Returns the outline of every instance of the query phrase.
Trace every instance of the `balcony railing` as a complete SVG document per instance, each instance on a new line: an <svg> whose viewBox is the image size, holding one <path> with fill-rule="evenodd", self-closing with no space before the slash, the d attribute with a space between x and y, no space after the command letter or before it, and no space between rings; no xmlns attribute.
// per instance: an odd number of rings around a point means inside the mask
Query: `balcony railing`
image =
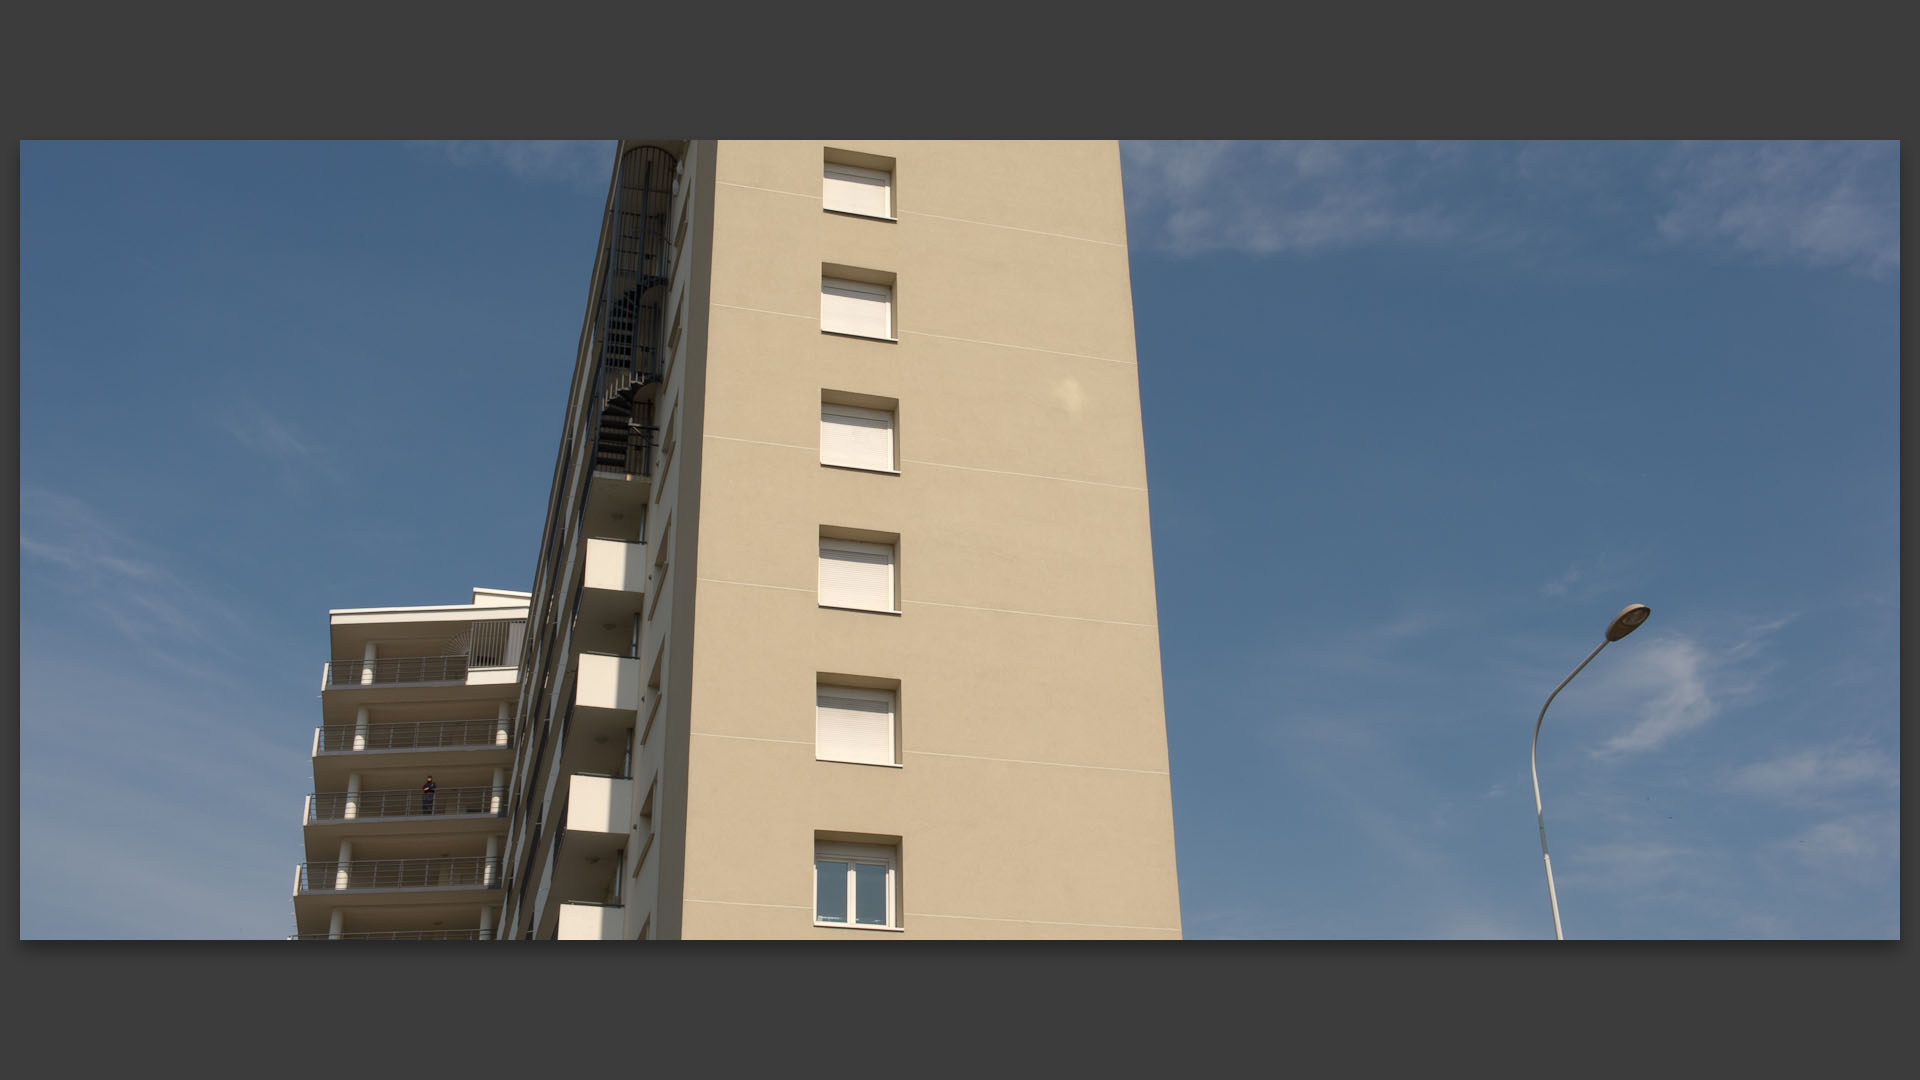
<svg viewBox="0 0 1920 1080"><path fill-rule="evenodd" d="M595 470L641 476L651 476L654 431L650 428L634 428L625 426L624 421L614 422L602 423L595 442L593 464Z"/></svg>
<svg viewBox="0 0 1920 1080"><path fill-rule="evenodd" d="M320 728L319 748L324 751L373 751L473 747L507 747L505 721L494 719L414 722L372 724L362 729L344 725Z"/></svg>
<svg viewBox="0 0 1920 1080"><path fill-rule="evenodd" d="M314 862L301 864L298 882L302 894L342 890L373 890L441 887L498 888L500 884L500 860L496 857L467 857L363 860Z"/></svg>
<svg viewBox="0 0 1920 1080"><path fill-rule="evenodd" d="M311 794L311 815L314 820L355 820L367 818L389 818L428 815L495 815L504 813L506 798L505 790L485 786L438 788L431 800L419 789L364 790L357 792L325 792Z"/></svg>
<svg viewBox="0 0 1920 1080"><path fill-rule="evenodd" d="M382 658L372 660L354 659L335 659L329 665L329 685L337 687L369 685L446 682L465 682L469 663L468 655Z"/></svg>
<svg viewBox="0 0 1920 1080"><path fill-rule="evenodd" d="M525 621L492 620L473 623L471 629L468 653L471 665L481 667L518 665L520 658L521 635L524 631Z"/></svg>
<svg viewBox="0 0 1920 1080"><path fill-rule="evenodd" d="M455 930L362 932L354 933L344 933L336 936L327 933L296 934L291 940L305 941L328 940L387 941L413 941L417 940L452 941L492 940L494 931L476 928Z"/></svg>

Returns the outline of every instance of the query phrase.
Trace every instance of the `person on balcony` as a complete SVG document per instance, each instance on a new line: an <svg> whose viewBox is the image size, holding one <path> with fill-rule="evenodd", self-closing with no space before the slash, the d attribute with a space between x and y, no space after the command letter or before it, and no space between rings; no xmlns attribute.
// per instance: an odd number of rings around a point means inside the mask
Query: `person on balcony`
<svg viewBox="0 0 1920 1080"><path fill-rule="evenodd" d="M422 812L426 814L432 814L437 786L430 774L423 785Z"/></svg>

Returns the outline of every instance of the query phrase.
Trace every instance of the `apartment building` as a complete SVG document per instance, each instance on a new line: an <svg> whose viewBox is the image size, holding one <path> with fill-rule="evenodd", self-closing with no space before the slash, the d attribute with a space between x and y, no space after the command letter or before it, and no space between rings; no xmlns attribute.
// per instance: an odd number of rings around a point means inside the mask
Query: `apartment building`
<svg viewBox="0 0 1920 1080"><path fill-rule="evenodd" d="M475 754L512 754L504 815L456 835L439 816L404 838L336 819L309 837L301 930L417 925L426 917L514 939L1179 937L1180 924L1143 445L1118 147L1113 142L669 141L623 141L617 151L530 595L510 594L529 620L513 725ZM355 888L318 889L364 854L401 860L474 859L474 891L348 906ZM352 678L327 692L329 725L363 724L365 709L413 722L459 713L403 711L393 686ZM395 629L409 614L333 612L336 657ZM378 782L406 788L420 769L382 757ZM483 891L504 826L497 923ZM458 785L484 787L502 757L474 758ZM327 757L333 790L352 778Z"/></svg>
<svg viewBox="0 0 1920 1080"><path fill-rule="evenodd" d="M312 741L313 788L303 807L305 859L296 869L293 900L299 939L417 940L486 939L494 935L502 896L501 851L506 835L505 807L512 756L512 715L517 696L529 593L474 588L470 604L329 611L331 652L321 681L321 721Z"/></svg>

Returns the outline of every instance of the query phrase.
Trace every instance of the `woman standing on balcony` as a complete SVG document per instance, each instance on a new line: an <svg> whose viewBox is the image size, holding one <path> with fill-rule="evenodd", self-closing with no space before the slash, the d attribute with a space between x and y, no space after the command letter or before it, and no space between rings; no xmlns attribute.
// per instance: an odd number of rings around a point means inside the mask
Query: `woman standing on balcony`
<svg viewBox="0 0 1920 1080"><path fill-rule="evenodd" d="M433 814L433 807L437 785L430 774L422 787L423 796L422 801L423 814Z"/></svg>

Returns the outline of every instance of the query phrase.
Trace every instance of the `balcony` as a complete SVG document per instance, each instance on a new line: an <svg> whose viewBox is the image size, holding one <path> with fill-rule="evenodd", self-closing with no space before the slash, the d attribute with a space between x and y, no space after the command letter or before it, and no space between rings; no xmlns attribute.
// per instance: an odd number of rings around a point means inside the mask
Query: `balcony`
<svg viewBox="0 0 1920 1080"><path fill-rule="evenodd" d="M583 582L584 589L618 593L641 593L644 589L649 569L644 544L611 539L589 538L586 542L586 561ZM631 610L637 611L639 606L635 603Z"/></svg>
<svg viewBox="0 0 1920 1080"><path fill-rule="evenodd" d="M492 889L501 887L500 861L497 857L470 856L466 857L352 860L348 862L319 861L300 864L296 881L297 895L320 895L328 893L415 890Z"/></svg>
<svg viewBox="0 0 1920 1080"><path fill-rule="evenodd" d="M633 657L584 652L579 655L574 702L576 709L588 709L621 714L625 722L630 724L640 705L640 661Z"/></svg>
<svg viewBox="0 0 1920 1080"><path fill-rule="evenodd" d="M364 790L357 792L319 792L309 796L308 822L462 815L498 816L504 814L505 789L488 786L439 788L430 806L426 801L424 793L417 789Z"/></svg>
<svg viewBox="0 0 1920 1080"><path fill-rule="evenodd" d="M597 856L624 847L631 827L633 782L630 777L580 773L570 777L565 829L576 836L569 837L570 847L589 849Z"/></svg>
<svg viewBox="0 0 1920 1080"><path fill-rule="evenodd" d="M332 688L423 683L465 683L468 671L468 656L462 655L402 657L369 660L337 659L327 664L327 686Z"/></svg>
<svg viewBox="0 0 1920 1080"><path fill-rule="evenodd" d="M414 685L473 685L511 683L517 681L525 631L524 618L474 621L446 640L413 642L411 649L438 650L424 655L378 657L372 654L376 646L369 644L367 657L334 659L324 666L323 690Z"/></svg>
<svg viewBox="0 0 1920 1080"><path fill-rule="evenodd" d="M652 452L655 432L649 427L634 425L627 416L610 408L604 412L595 438L593 463L596 472L629 477L648 478L652 473Z"/></svg>
<svg viewBox="0 0 1920 1080"><path fill-rule="evenodd" d="M560 904L555 938L559 940L616 940L621 937L624 908L619 905L609 905L578 902Z"/></svg>
<svg viewBox="0 0 1920 1080"><path fill-rule="evenodd" d="M489 719L370 724L364 727L338 725L319 728L316 733L315 753L361 753L476 748L493 749L510 749L509 720Z"/></svg>

